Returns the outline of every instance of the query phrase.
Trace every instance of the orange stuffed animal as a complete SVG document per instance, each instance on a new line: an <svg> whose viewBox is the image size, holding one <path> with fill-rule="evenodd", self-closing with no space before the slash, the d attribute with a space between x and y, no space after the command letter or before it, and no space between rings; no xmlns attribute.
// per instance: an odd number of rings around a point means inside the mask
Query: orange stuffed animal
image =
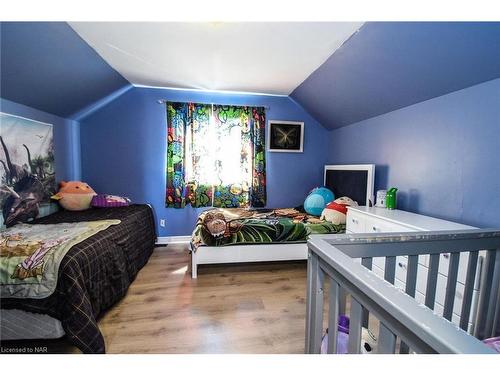
<svg viewBox="0 0 500 375"><path fill-rule="evenodd" d="M61 181L59 185L59 189L58 193L52 196L51 198L59 201L60 205L67 210L74 211L80 211L88 209L90 205L92 198L96 193L87 183L79 181Z"/></svg>

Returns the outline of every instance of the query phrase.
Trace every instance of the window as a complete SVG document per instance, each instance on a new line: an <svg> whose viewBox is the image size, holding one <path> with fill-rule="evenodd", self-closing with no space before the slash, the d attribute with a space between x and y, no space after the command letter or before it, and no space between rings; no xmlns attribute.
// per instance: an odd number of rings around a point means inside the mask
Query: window
<svg viewBox="0 0 500 375"><path fill-rule="evenodd" d="M182 208L189 203L194 207L264 207L266 203L265 158L265 112L263 107L255 107L174 102L167 102L167 125L168 129L167 152L167 180L166 207Z"/></svg>

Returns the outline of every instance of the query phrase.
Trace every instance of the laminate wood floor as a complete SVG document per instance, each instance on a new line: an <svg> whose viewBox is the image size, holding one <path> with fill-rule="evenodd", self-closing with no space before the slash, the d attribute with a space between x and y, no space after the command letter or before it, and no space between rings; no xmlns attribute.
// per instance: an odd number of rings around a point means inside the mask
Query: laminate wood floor
<svg viewBox="0 0 500 375"><path fill-rule="evenodd" d="M218 266L200 266L198 279L192 280L188 266L189 258L186 245L170 245L166 248L157 248L148 263L138 275L124 299L106 314L99 323L106 340L108 353L304 353L306 262Z"/></svg>
<svg viewBox="0 0 500 375"><path fill-rule="evenodd" d="M156 248L146 266L140 271L125 297L105 314L98 323L105 339L107 353L303 353L305 329L306 262L281 262L273 263L214 266L200 266L198 280L191 279L189 268L189 256L186 245L170 245L165 248ZM40 343L49 347L49 352L79 352L63 340Z"/></svg>

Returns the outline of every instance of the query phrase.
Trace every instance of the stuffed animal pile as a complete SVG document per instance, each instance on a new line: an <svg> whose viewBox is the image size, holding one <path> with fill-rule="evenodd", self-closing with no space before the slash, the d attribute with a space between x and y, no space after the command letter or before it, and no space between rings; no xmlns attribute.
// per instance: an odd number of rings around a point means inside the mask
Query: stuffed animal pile
<svg viewBox="0 0 500 375"><path fill-rule="evenodd" d="M350 198L345 196L334 200L326 205L321 214L320 219L328 221L336 225L345 224L346 222L347 206L358 206L358 203Z"/></svg>

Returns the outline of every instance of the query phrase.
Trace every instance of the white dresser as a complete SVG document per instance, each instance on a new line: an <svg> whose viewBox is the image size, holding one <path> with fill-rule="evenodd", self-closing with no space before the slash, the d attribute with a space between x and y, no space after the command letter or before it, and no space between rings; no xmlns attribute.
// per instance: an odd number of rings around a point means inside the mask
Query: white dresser
<svg viewBox="0 0 500 375"><path fill-rule="evenodd" d="M399 210L390 210L383 208L359 206L361 207L348 207L346 226L347 233L405 232L420 231L453 230L474 229L474 227ZM453 311L452 322L459 323L462 303L468 258L468 253L464 253L460 257L457 288ZM446 288L446 284L449 262L449 254L443 254L440 259L438 279L437 283L435 312L442 315ZM416 300L424 304L429 259L429 255L419 256L419 264L417 274ZM407 263L407 257L401 256L396 259L396 275L395 286L404 290L405 286ZM373 272L384 278L385 257L373 258ZM476 277L473 298L473 312L477 304L478 292L479 288L480 272L476 272ZM474 313L470 318L469 325L469 332L475 317ZM481 256L477 268L482 266Z"/></svg>

